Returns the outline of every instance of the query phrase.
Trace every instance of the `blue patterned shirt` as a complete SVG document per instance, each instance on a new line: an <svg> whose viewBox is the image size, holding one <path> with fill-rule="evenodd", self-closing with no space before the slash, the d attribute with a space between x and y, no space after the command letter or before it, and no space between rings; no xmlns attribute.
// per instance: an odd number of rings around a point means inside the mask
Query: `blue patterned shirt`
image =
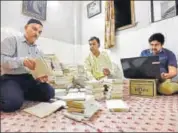
<svg viewBox="0 0 178 133"><path fill-rule="evenodd" d="M157 55L159 56L160 64L160 72L163 73L163 72L166 73L168 72L168 66L173 66L177 68L177 62L175 54L171 51L167 49L163 48ZM145 49L147 50L143 50L141 53L141 56L153 56L153 54L151 50L149 49Z"/></svg>

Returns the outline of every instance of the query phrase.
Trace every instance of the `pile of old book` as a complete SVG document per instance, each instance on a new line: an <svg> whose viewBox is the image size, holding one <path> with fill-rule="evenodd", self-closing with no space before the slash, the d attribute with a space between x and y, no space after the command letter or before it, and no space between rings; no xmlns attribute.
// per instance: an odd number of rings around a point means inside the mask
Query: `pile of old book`
<svg viewBox="0 0 178 133"><path fill-rule="evenodd" d="M112 85L111 91L110 94L110 99L122 99L123 97L123 81L121 80L113 80Z"/></svg>
<svg viewBox="0 0 178 133"><path fill-rule="evenodd" d="M104 89L103 84L99 81L94 81L96 80L92 81L93 80L89 81L86 81L86 94L89 94L94 96L95 100L101 100L105 99Z"/></svg>
<svg viewBox="0 0 178 133"><path fill-rule="evenodd" d="M86 95L84 100L67 100L66 103L67 112L64 113L65 116L69 118L77 121L88 120L100 109L99 104L95 101L94 97L90 95Z"/></svg>
<svg viewBox="0 0 178 133"><path fill-rule="evenodd" d="M103 81L103 84L108 86L108 91L106 95L107 99L122 99L123 97L123 80L121 79L107 79Z"/></svg>

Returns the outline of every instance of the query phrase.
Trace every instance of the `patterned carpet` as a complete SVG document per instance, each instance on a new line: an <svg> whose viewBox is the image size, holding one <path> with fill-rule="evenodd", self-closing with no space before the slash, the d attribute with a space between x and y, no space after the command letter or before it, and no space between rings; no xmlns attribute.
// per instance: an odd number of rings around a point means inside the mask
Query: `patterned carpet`
<svg viewBox="0 0 178 133"><path fill-rule="evenodd" d="M53 114L48 117L41 119L21 111L19 111L12 113L7 113L1 112L1 131L4 132L131 132L129 131L135 132L139 131L140 132L178 132L178 95L172 96L159 96L155 98L128 97L124 98L130 107L130 112L110 112L106 110L105 103L101 101L102 110L95 115L90 121L83 123L76 122L65 117L63 115L64 110L59 111ZM23 108L29 106L35 103L25 103Z"/></svg>

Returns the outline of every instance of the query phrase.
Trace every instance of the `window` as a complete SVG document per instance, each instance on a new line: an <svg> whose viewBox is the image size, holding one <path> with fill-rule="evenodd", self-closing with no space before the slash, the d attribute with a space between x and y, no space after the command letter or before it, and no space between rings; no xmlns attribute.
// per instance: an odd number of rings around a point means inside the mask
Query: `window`
<svg viewBox="0 0 178 133"><path fill-rule="evenodd" d="M135 26L135 22L134 7L134 0L114 0L115 12L115 28L120 30L128 28Z"/></svg>
<svg viewBox="0 0 178 133"><path fill-rule="evenodd" d="M151 0L151 10L152 22L154 22L162 20L169 18L174 17L178 15L178 0L166 1L157 1Z"/></svg>

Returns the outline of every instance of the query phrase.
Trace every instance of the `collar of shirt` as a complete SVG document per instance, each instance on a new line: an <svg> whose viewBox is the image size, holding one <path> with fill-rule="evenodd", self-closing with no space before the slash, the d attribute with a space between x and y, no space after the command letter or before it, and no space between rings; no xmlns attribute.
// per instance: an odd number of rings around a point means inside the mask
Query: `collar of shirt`
<svg viewBox="0 0 178 133"><path fill-rule="evenodd" d="M24 42L26 42L29 46L34 47L36 46L35 42L34 44L29 44L27 40L24 35L21 37L21 41Z"/></svg>
<svg viewBox="0 0 178 133"><path fill-rule="evenodd" d="M98 56L97 57L91 52L90 54L93 58L97 58L96 59L100 57L102 53L100 52Z"/></svg>
<svg viewBox="0 0 178 133"><path fill-rule="evenodd" d="M164 52L162 53L166 52L165 51L163 47L159 52L160 53ZM151 49L148 51L152 54L153 53Z"/></svg>

